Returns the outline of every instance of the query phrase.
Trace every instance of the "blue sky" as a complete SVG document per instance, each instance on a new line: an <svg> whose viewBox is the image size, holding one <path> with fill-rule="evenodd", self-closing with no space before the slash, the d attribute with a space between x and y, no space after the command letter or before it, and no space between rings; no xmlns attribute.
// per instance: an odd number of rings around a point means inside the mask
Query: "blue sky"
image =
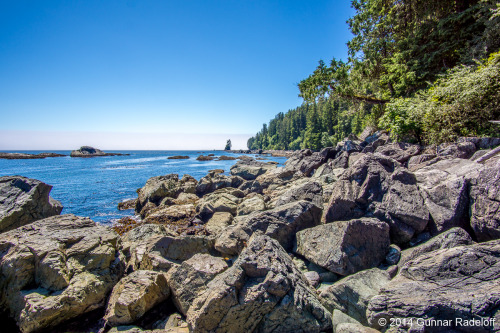
<svg viewBox="0 0 500 333"><path fill-rule="evenodd" d="M225 141L219 143L221 137L233 138L234 148L245 148L246 140L279 112L284 112L301 104L296 84L312 72L320 59L345 58L350 35L345 21L354 13L349 1L296 0L274 1L229 0L127 1L50 1L2 0L0 4L0 149L72 149L90 142L103 149L208 149L223 148ZM154 142L159 137L165 137L165 143Z"/></svg>

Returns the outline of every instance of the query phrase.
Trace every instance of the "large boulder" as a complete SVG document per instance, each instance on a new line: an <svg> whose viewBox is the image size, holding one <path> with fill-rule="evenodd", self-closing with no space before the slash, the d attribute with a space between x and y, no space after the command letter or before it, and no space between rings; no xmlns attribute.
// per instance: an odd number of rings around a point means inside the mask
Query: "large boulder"
<svg viewBox="0 0 500 333"><path fill-rule="evenodd" d="M158 206L164 198L177 198L180 193L194 193L197 185L197 180L188 175L184 175L181 180L177 174L169 174L169 175L153 177L146 182L145 186L138 190L138 199L136 208L136 212L140 212L146 204L150 202L156 206Z"/></svg>
<svg viewBox="0 0 500 333"><path fill-rule="evenodd" d="M396 161L388 157L377 154L365 154L346 170L335 184L332 195L324 216L324 222L328 222L351 219L366 216L374 216L386 222L390 225L391 240L395 243L400 244L408 242L414 235L424 230L429 220L429 213L419 192L415 176Z"/></svg>
<svg viewBox="0 0 500 333"><path fill-rule="evenodd" d="M386 223L373 218L362 218L348 221L344 221L326 224L303 230L297 233L296 237L297 241L295 252L303 256L312 262L330 271L344 276L355 273L359 271L377 266L383 261L389 249L390 244L389 231L389 227Z"/></svg>
<svg viewBox="0 0 500 333"><path fill-rule="evenodd" d="M256 181L260 182L259 183L264 189L271 188L271 190L276 187L286 184L298 178L296 174L295 176L295 171L291 169L287 169L283 167L277 167L276 169L272 169L261 175L257 177Z"/></svg>
<svg viewBox="0 0 500 333"><path fill-rule="evenodd" d="M468 159L473 156L477 148L472 142L460 142L462 143L443 144L437 147L437 155L446 158L455 158Z"/></svg>
<svg viewBox="0 0 500 333"><path fill-rule="evenodd" d="M208 193L213 192L219 189L227 188L228 187L237 188L245 182L245 180L238 176L226 176L222 174L218 173L209 173L208 175L200 179L196 188L196 194L200 196L200 197Z"/></svg>
<svg viewBox="0 0 500 333"><path fill-rule="evenodd" d="M233 216L231 213L227 212L217 212L213 214L213 215L207 222L205 225L205 229L212 235L218 235L224 231L228 226L232 224L233 220Z"/></svg>
<svg viewBox="0 0 500 333"><path fill-rule="evenodd" d="M173 273L169 273L168 280L172 293L172 298L177 308L182 314L186 315L194 299L200 294L207 289L207 284L217 275L225 271L228 267L227 263L220 257L214 257L208 254L197 254L185 261L179 266L173 269Z"/></svg>
<svg viewBox="0 0 500 333"><path fill-rule="evenodd" d="M408 161L412 156L419 154L421 149L419 145L404 143L391 143L389 144L382 145L376 148L374 152L383 155L387 156L392 158L400 163L404 163Z"/></svg>
<svg viewBox="0 0 500 333"><path fill-rule="evenodd" d="M380 290L390 281L391 277L388 272L377 268L364 270L344 278L329 286L321 290L320 297L321 302L329 311L339 310L364 325L368 325L368 321L366 317L366 312L370 299L379 294Z"/></svg>
<svg viewBox="0 0 500 333"><path fill-rule="evenodd" d="M171 268L176 266L198 253L214 253L214 238L205 236L193 236L189 235L176 237L166 236L163 237L159 236L150 238L143 246L139 247L133 255L135 256L134 261L137 263L135 269L151 270L167 272Z"/></svg>
<svg viewBox="0 0 500 333"><path fill-rule="evenodd" d="M294 153L285 163L285 169L298 173L307 177L311 176L314 170L316 169L327 160L328 152L327 156L323 150L323 154L320 152L313 152L309 149L305 149Z"/></svg>
<svg viewBox="0 0 500 333"><path fill-rule="evenodd" d="M47 218L2 234L0 236L0 308L14 318L22 332L32 332L55 326L60 323L104 306L106 297L123 273L124 265L118 235L109 228L97 225L88 218L82 218L71 215L63 215Z"/></svg>
<svg viewBox="0 0 500 333"><path fill-rule="evenodd" d="M164 273L144 270L139 270L121 279L118 284L114 287L110 296L104 318L109 326L117 326L131 323L142 317L147 311L168 298L170 294L170 289Z"/></svg>
<svg viewBox="0 0 500 333"><path fill-rule="evenodd" d="M268 163L259 162L254 160L241 160L231 167L230 171L233 176L238 176L246 180L254 180L260 175L264 174L268 170L275 169L276 165Z"/></svg>
<svg viewBox="0 0 500 333"><path fill-rule="evenodd" d="M238 205L238 209L237 213L239 216L243 215L247 215L253 212L258 211L263 211L267 209L266 204L264 199L262 195L257 194L244 200Z"/></svg>
<svg viewBox="0 0 500 333"><path fill-rule="evenodd" d="M235 255L241 252L249 238L257 231L259 231L275 239L288 251L292 248L296 233L301 230L315 226L320 223L321 215L321 209L309 202L305 201L299 201L288 204L266 211L253 213L245 217L238 222L228 227L216 240L215 247L219 252L229 255Z"/></svg>
<svg viewBox="0 0 500 333"><path fill-rule="evenodd" d="M300 200L305 200L311 202L322 209L323 203L323 190L320 184L314 181L308 181L308 182L301 184L292 187L279 197L275 204L276 207Z"/></svg>
<svg viewBox="0 0 500 333"><path fill-rule="evenodd" d="M152 209L145 214L145 219L143 220L147 223L166 223L173 222L181 220L186 220L194 217L196 212L195 205L191 204L183 204L181 205L174 205Z"/></svg>
<svg viewBox="0 0 500 333"><path fill-rule="evenodd" d="M466 245L470 245L474 243L472 239L468 233L464 229L457 227L455 227L444 232L415 247L412 247L402 251L398 266L401 267L407 262L416 258L421 255L440 249L446 249Z"/></svg>
<svg viewBox="0 0 500 333"><path fill-rule="evenodd" d="M456 329L467 332L488 332L493 331L492 319L495 319L496 331L500 328L498 324L500 320L500 286L498 279L500 272L500 241L489 241L491 242L438 250L422 255L408 262L403 266L398 275L381 290L381 294L372 298L369 304L367 313L371 327L379 328L384 318L387 323L398 318L405 319L413 318L434 321L433 331L440 331ZM486 320L481 323L465 327L458 324L472 320ZM422 330L418 320L413 321Z"/></svg>
<svg viewBox="0 0 500 333"><path fill-rule="evenodd" d="M497 166L489 167L480 172L476 182L471 186L470 195L471 218L470 223L478 240L481 241L486 241L500 238L500 167L497 163Z"/></svg>
<svg viewBox="0 0 500 333"><path fill-rule="evenodd" d="M483 166L473 161L461 159L446 159L415 171L415 175L420 192L424 199L425 204L432 218L432 222L429 229L435 234L439 233L454 227L458 227L467 228L469 218L468 213L469 201L469 197L468 193L471 180L477 178L479 172Z"/></svg>
<svg viewBox="0 0 500 333"><path fill-rule="evenodd" d="M204 196L198 203L196 209L196 213L200 215L202 218L206 219L213 215L214 213L219 212L228 212L235 216L237 212L238 205L242 200L228 193L211 193Z"/></svg>
<svg viewBox="0 0 500 333"><path fill-rule="evenodd" d="M276 240L264 235L255 235L249 241L248 246L228 270L214 278L207 286L207 290L199 295L194 301L187 314L187 321L192 332L320 332L331 329L331 316L328 310L324 308L318 300L315 292L310 286L303 274L296 268L291 259Z"/></svg>
<svg viewBox="0 0 500 333"><path fill-rule="evenodd" d="M0 178L0 232L9 231L37 220L60 214L63 208L60 202L49 196L52 186L46 184L37 180L19 176L5 176Z"/></svg>

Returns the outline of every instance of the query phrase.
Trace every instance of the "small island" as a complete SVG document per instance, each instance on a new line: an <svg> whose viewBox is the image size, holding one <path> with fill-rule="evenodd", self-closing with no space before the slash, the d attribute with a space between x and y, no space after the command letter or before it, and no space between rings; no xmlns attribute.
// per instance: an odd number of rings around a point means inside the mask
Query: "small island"
<svg viewBox="0 0 500 333"><path fill-rule="evenodd" d="M43 159L47 157L62 157L66 156L66 155L55 153L50 153L46 152L38 154L18 153L8 153L0 152L0 159Z"/></svg>
<svg viewBox="0 0 500 333"><path fill-rule="evenodd" d="M88 146L83 146L78 150L73 150L70 155L72 157L81 157L86 158L91 157L112 156L127 156L130 154L112 153L106 153L98 149Z"/></svg>

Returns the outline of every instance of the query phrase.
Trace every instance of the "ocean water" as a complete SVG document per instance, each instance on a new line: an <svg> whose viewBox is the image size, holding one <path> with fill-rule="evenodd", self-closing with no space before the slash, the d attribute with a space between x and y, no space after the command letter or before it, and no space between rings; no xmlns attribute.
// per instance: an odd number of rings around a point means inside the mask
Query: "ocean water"
<svg viewBox="0 0 500 333"><path fill-rule="evenodd" d="M71 213L76 215L89 217L97 222L108 224L119 218L133 214L132 210L120 211L116 208L119 202L137 197L136 190L142 187L150 177L175 173L181 177L185 174L189 174L198 180L207 174L210 169L223 169L228 176L230 168L238 160L224 161L196 161L197 156L211 154L232 156L236 157L241 155L218 151L105 151L109 152L130 154L130 156L117 156L86 158L69 158L70 151L43 151L64 154L69 156L52 158L25 160L10 160L0 159L0 176L17 175L37 179L53 186L51 196L62 203L64 207L62 214ZM281 164L285 162L287 158L264 156L258 155L271 161L275 161ZM176 155L187 155L190 159L176 160L170 160L166 158ZM15 151L36 154L42 151ZM254 157L259 157L254 155L248 155Z"/></svg>

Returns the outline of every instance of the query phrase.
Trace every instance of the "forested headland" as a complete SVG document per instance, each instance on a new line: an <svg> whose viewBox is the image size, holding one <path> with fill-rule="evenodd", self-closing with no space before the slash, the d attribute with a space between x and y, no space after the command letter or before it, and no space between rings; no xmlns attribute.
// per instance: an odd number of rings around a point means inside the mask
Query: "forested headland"
<svg viewBox="0 0 500 333"><path fill-rule="evenodd" d="M353 37L348 43L348 56L346 61L332 59L329 64L321 61L314 72L298 84L300 95L305 100L302 105L285 113L280 112L253 137L249 139L247 144L250 149L317 149L334 145L351 133L358 134L366 127L388 131L394 140L429 144L451 141L460 136L500 136L500 125L488 122L500 119L500 3L490 0L446 0L442 1L420 0L352 0L355 15L347 21Z"/></svg>

